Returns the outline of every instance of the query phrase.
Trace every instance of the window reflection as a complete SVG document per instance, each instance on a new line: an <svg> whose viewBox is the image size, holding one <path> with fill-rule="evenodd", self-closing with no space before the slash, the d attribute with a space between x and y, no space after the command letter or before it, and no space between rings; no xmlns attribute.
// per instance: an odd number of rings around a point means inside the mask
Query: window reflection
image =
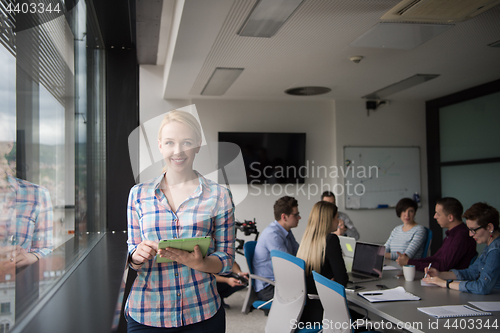
<svg viewBox="0 0 500 333"><path fill-rule="evenodd" d="M88 15L85 1L80 1L69 13L33 28L15 33L15 16L5 13L4 6L0 6L0 133L0 332L7 332L20 321L69 269L100 239L105 229L105 121L103 77L104 69L104 49L94 17Z"/></svg>
<svg viewBox="0 0 500 333"><path fill-rule="evenodd" d="M68 240L73 234L68 234L68 230L74 230L74 219L69 211L68 218L66 218L65 206L74 206L74 193L73 186L66 186L66 177L74 180L74 157L71 153L73 159L66 159L67 147L66 142L71 138L66 138L66 129L65 109L55 97L48 92L44 86L40 86L40 110L39 114L40 150L40 160L39 164L40 180L40 185L46 188L50 192L54 211L53 227L54 245L58 246Z"/></svg>
<svg viewBox="0 0 500 333"><path fill-rule="evenodd" d="M0 74L3 78L0 81L0 97L3 101L0 105L0 243L1 241L0 251L0 332L8 332L8 328L15 323L15 318L14 308L15 303L16 271L15 264L11 261L13 252L13 247L11 243L15 233L15 213L15 209L12 203L14 194L10 184L16 172L16 163L15 130L16 126L15 97L16 90L15 83L15 59L13 55L7 51L4 47L0 47Z"/></svg>

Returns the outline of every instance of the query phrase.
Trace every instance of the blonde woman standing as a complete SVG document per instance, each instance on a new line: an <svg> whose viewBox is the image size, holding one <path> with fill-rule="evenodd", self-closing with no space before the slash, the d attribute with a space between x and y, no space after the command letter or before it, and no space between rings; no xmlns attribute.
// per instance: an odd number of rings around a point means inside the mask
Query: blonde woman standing
<svg viewBox="0 0 500 333"><path fill-rule="evenodd" d="M313 270L345 286L349 283L338 235L331 233L338 228L338 211L337 206L329 202L321 201L314 205L308 220L307 226L298 251L296 256L306 261L306 277L307 293L312 294L317 294L317 291L312 274ZM323 316L323 309L320 301L308 299L301 318L301 322L321 323Z"/></svg>
<svg viewBox="0 0 500 333"><path fill-rule="evenodd" d="M136 185L131 189L128 204L128 245L130 266L139 272L130 292L125 310L128 332L194 332L217 333L225 331L225 314L217 291L215 274L230 272L234 258L234 207L229 190L207 179L193 169L193 163L201 145L201 129L197 121L191 114L181 111L171 111L164 117L159 129L158 138L158 146L166 163L166 168L161 175L152 181ZM179 238L203 237L211 235L212 241L205 258L197 245L192 253L169 248L158 250L158 241ZM162 257L170 259L174 262L160 263L155 260L157 253Z"/></svg>

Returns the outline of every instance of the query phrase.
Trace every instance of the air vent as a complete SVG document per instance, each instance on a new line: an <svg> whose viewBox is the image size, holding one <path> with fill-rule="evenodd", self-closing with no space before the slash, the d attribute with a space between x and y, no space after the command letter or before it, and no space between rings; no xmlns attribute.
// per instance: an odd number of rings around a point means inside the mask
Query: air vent
<svg viewBox="0 0 500 333"><path fill-rule="evenodd" d="M405 6L397 12L397 15L402 15L407 11L420 2L422 1L420 0L413 0L415 1L411 1L408 5Z"/></svg>
<svg viewBox="0 0 500 333"><path fill-rule="evenodd" d="M292 88L285 91L286 94L297 96L313 96L318 95L325 94L331 91L331 89L326 87L306 86L307 87L302 87Z"/></svg>
<svg viewBox="0 0 500 333"><path fill-rule="evenodd" d="M404 0L394 7L380 18L383 20L414 22L431 22L448 23L465 21L491 8L500 3L500 0L465 0L461 1L453 0Z"/></svg>
<svg viewBox="0 0 500 333"><path fill-rule="evenodd" d="M497 41L489 44L487 45L490 47L495 47L500 48L500 40Z"/></svg>

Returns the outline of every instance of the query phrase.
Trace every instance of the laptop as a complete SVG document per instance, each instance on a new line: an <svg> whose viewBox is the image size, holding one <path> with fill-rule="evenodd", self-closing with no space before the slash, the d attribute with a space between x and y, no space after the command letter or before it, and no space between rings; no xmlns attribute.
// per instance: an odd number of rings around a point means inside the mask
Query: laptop
<svg viewBox="0 0 500 333"><path fill-rule="evenodd" d="M356 241L355 238L343 236L338 236L340 243L346 268L347 272L350 272L352 269L353 259L356 245Z"/></svg>
<svg viewBox="0 0 500 333"><path fill-rule="evenodd" d="M359 283L378 280L382 278L383 267L384 261L385 247L386 246L362 242L357 242L356 244L352 268L351 272L348 273L349 277L349 282L354 283Z"/></svg>
<svg viewBox="0 0 500 333"><path fill-rule="evenodd" d="M343 254L344 257L353 258L356 246L356 242L355 238L343 236L338 236L341 246Z"/></svg>

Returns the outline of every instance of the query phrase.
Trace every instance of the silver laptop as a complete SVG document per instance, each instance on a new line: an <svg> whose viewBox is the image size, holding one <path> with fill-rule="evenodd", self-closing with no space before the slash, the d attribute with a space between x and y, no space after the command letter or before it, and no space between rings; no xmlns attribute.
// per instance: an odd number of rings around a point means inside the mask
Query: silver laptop
<svg viewBox="0 0 500 333"><path fill-rule="evenodd" d="M355 238L348 237L342 236L338 236L339 239L343 255L343 257L345 265L347 272L351 272L352 268L354 254L355 250L356 242Z"/></svg>
<svg viewBox="0 0 500 333"><path fill-rule="evenodd" d="M354 283L358 283L378 280L382 278L383 266L384 262L385 246L374 244L361 242L357 242L356 244L352 268L351 272L349 274L349 282Z"/></svg>
<svg viewBox="0 0 500 333"><path fill-rule="evenodd" d="M353 258L354 256L355 249L356 245L356 241L355 238L343 236L338 236L341 246L344 258Z"/></svg>

